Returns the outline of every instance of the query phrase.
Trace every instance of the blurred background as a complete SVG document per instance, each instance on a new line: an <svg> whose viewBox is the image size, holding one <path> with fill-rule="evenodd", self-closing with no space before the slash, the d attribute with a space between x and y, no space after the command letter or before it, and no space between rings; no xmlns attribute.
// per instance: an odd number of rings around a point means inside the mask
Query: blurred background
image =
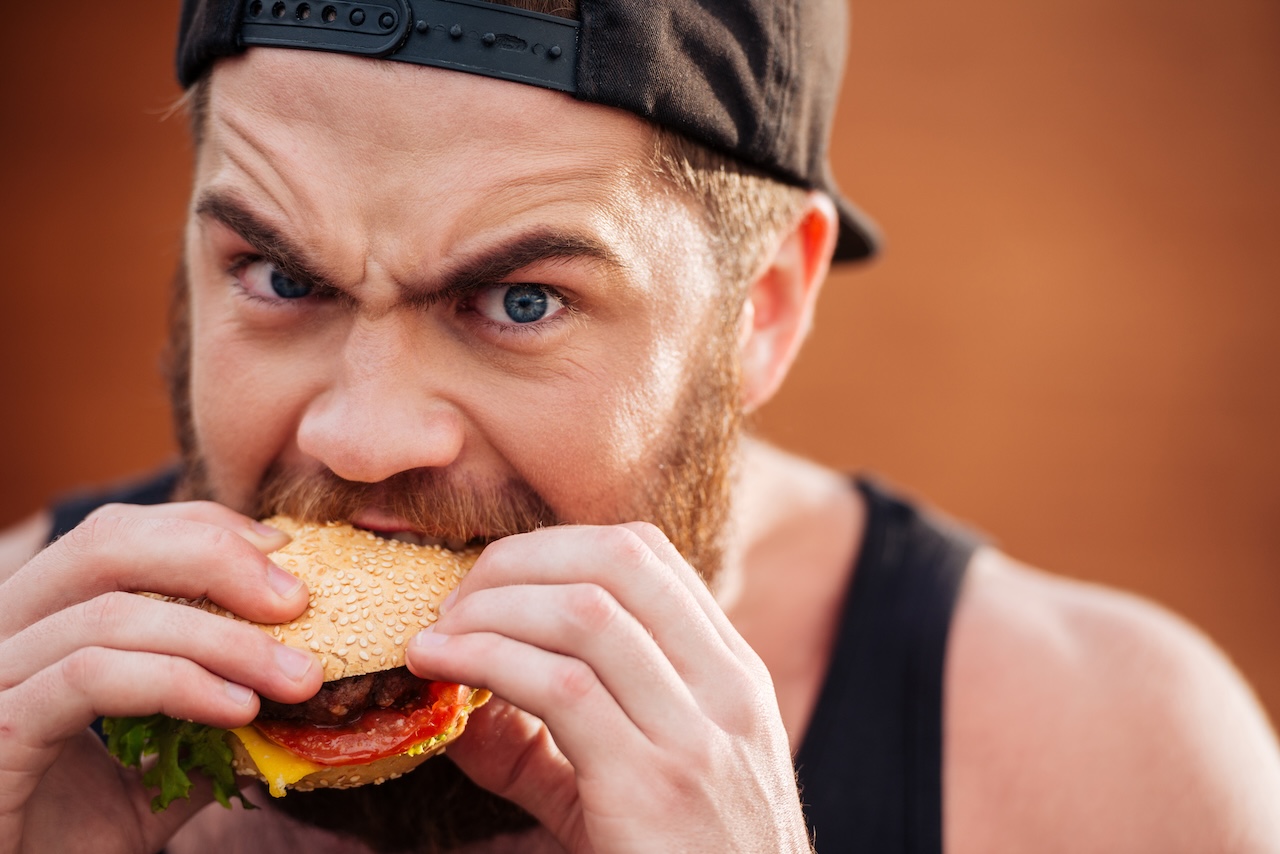
<svg viewBox="0 0 1280 854"><path fill-rule="evenodd" d="M831 276L813 337L783 393L760 417L759 430L782 445L843 469L868 471L986 531L1014 556L1064 574L1136 591L1180 613L1210 634L1250 680L1275 721L1280 714L1280 182L1280 6L1270 0L975 0L967 4L884 0L854 3L852 51L834 145L837 172L846 191L879 220L889 239L881 261ZM149 0L123 5L74 0L36 29L14 25L0 29L0 270L0 369L5 415L0 421L0 526L15 522L66 491L151 470L173 453L165 394L157 372L169 278L177 261L190 157L182 118L163 118L179 93L170 71L177 2Z"/></svg>

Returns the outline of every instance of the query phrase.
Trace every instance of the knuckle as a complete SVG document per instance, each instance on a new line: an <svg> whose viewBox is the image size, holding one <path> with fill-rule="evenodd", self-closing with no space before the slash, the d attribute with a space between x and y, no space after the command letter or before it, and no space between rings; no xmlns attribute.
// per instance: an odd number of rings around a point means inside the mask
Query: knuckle
<svg viewBox="0 0 1280 854"><path fill-rule="evenodd" d="M99 637L112 634L116 628L131 621L136 612L136 594L116 591L100 595L86 601L80 606L80 617L87 637Z"/></svg>
<svg viewBox="0 0 1280 854"><path fill-rule="evenodd" d="M624 565L633 566L644 563L651 554L651 550L645 541L637 532L626 526L612 526L601 529L599 536L603 539L602 547L606 553L614 555L617 560Z"/></svg>
<svg viewBox="0 0 1280 854"><path fill-rule="evenodd" d="M63 537L60 541L63 546L77 554L85 555L98 552L118 537L125 520L122 516L103 513L96 513L87 518Z"/></svg>
<svg viewBox="0 0 1280 854"><path fill-rule="evenodd" d="M734 696L740 698L726 709L720 722L725 732L738 737L754 737L763 729L768 729L768 723L778 716L778 704L771 684L743 678L744 685Z"/></svg>
<svg viewBox="0 0 1280 854"><path fill-rule="evenodd" d="M98 507L86 516L86 521L106 517L118 517L124 515L130 508L130 506L119 502L109 502Z"/></svg>
<svg viewBox="0 0 1280 854"><path fill-rule="evenodd" d="M661 544L669 541L664 531L653 523L645 521L637 521L623 524L622 527L631 531L637 536L647 543L652 543Z"/></svg>
<svg viewBox="0 0 1280 854"><path fill-rule="evenodd" d="M592 693L598 683L594 671L583 661L576 659L568 659L557 665L551 676L550 687L558 705L575 706Z"/></svg>
<svg viewBox="0 0 1280 854"><path fill-rule="evenodd" d="M74 651L61 660L57 666L62 679L66 684L84 693L97 674L101 673L105 665L106 651L100 647L86 646Z"/></svg>
<svg viewBox="0 0 1280 854"><path fill-rule="evenodd" d="M616 599L605 589L595 584L582 584L570 588L564 613L576 630L587 635L595 635L604 632L613 622L621 608Z"/></svg>
<svg viewBox="0 0 1280 854"><path fill-rule="evenodd" d="M519 553L520 547L517 542L520 535L515 535L502 538L489 543L484 548L477 561L477 567L483 565L501 569L509 565L513 557Z"/></svg>

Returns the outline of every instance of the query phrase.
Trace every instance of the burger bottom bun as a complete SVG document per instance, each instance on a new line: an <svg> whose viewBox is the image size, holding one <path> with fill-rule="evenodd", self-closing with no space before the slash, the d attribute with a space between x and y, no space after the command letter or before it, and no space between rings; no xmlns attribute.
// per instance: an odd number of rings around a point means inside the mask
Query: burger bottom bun
<svg viewBox="0 0 1280 854"><path fill-rule="evenodd" d="M356 765L330 766L310 774L286 786L289 790L307 791L323 788L345 789L371 784L379 784L407 773L429 758L443 752L448 741L442 742L416 755L399 754L386 757L369 763ZM270 782L260 771L238 736L234 733L229 733L228 741L234 754L233 767L237 774L256 777L264 783Z"/></svg>

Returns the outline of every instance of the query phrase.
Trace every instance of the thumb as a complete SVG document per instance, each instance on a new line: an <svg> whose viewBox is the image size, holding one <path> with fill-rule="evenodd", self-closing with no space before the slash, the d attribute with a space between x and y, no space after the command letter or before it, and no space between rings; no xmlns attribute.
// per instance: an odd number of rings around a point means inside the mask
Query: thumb
<svg viewBox="0 0 1280 854"><path fill-rule="evenodd" d="M491 702L472 713L463 735L447 748L450 759L477 785L522 807L555 836L567 849L572 850L581 830L581 812L574 769L555 744L545 724L539 719L495 697Z"/></svg>

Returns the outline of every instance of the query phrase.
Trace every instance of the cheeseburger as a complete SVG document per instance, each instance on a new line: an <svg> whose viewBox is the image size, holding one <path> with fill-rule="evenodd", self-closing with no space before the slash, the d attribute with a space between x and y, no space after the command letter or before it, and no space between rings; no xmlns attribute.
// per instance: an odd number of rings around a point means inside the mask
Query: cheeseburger
<svg viewBox="0 0 1280 854"><path fill-rule="evenodd" d="M282 797L287 789L346 788L381 782L404 774L443 749L462 732L470 712L488 700L489 692L450 683L425 681L409 673L404 662L408 638L437 619L439 605L475 562L479 549L457 552L438 546L421 546L389 539L340 523L310 524L277 515L265 523L291 535L291 543L270 555L279 566L303 579L311 592L307 611L294 622L276 625L254 624L284 644L319 656L325 680L319 693L306 702L289 705L262 698L259 716L248 725L226 732L183 722L172 722L190 743L168 762L169 766L209 752L210 733L220 742L216 751L237 774L259 776L273 796ZM161 752L159 767L167 763L161 747L174 733L157 731L156 717L106 721L110 750L130 765L148 752ZM229 771L201 760L190 765L224 782L219 791L235 797ZM173 600L242 621L210 600ZM166 805L173 796L155 776L146 782L162 788L156 806ZM153 750L136 749L139 738L154 740ZM184 774L177 797L189 786Z"/></svg>

